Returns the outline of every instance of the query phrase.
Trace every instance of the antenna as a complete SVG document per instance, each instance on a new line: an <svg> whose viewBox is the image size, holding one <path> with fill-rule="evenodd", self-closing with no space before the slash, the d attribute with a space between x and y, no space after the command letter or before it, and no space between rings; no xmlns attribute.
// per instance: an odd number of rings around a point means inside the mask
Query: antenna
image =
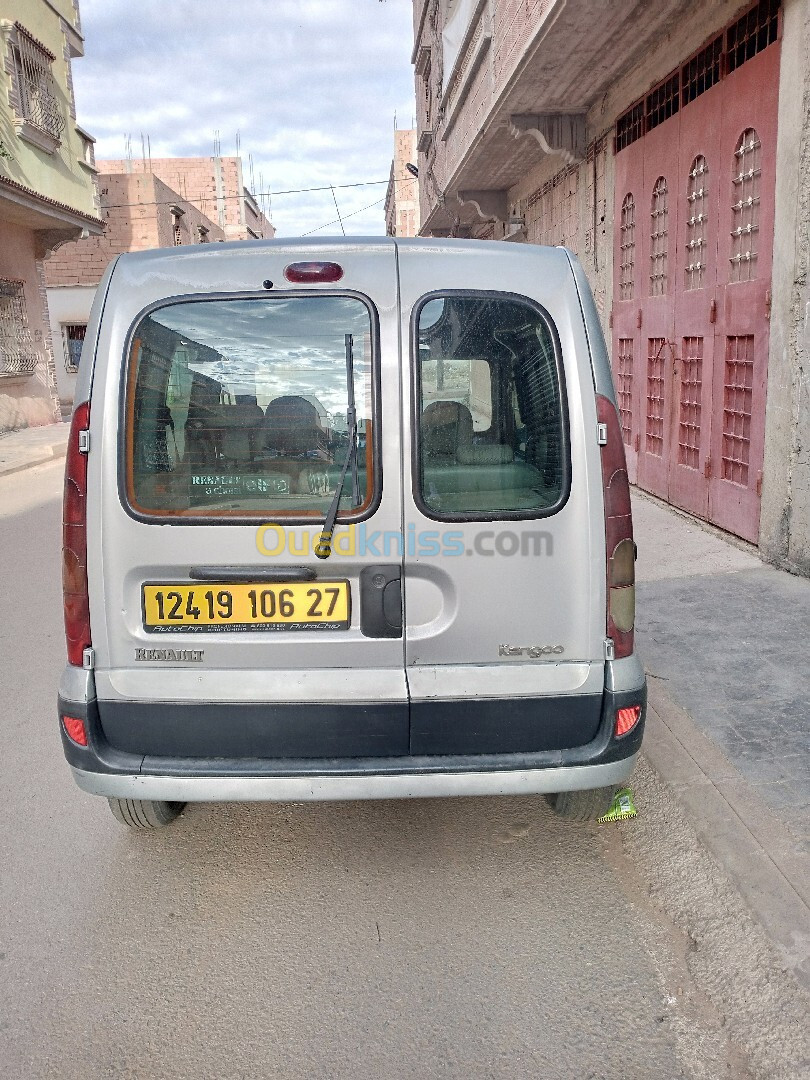
<svg viewBox="0 0 810 1080"><path fill-rule="evenodd" d="M236 148L236 156L239 157L240 155L241 142L239 129L238 131L237 129L235 142Z"/></svg>
<svg viewBox="0 0 810 1080"><path fill-rule="evenodd" d="M152 172L151 157L151 144L149 135L147 133L147 149L149 164L149 171Z"/></svg>

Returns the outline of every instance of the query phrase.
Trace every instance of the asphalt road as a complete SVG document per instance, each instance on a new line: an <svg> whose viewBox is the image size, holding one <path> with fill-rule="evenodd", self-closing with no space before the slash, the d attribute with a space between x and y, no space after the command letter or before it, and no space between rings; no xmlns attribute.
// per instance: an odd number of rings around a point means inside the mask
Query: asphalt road
<svg viewBox="0 0 810 1080"><path fill-rule="evenodd" d="M192 806L168 829L147 837L118 826L104 802L77 790L61 757L54 698L64 656L58 560L61 462L0 479L0 684L4 689L0 767L0 1077L116 1078L401 1077L709 1078L750 1076L725 1021L692 976L689 939L650 898L653 856L632 828L571 825L555 819L539 797L345 804ZM689 913L707 905L706 925L745 920L703 867ZM659 823L675 812L657 780L644 768L637 779L639 799ZM689 878L692 840L682 840L674 870L658 869L662 896L670 879Z"/></svg>

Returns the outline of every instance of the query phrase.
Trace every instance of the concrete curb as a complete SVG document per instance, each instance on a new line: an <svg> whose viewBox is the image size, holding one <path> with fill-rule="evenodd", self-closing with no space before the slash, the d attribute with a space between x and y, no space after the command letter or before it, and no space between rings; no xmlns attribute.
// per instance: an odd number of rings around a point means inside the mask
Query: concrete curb
<svg viewBox="0 0 810 1080"><path fill-rule="evenodd" d="M649 705L643 752L654 770L676 794L700 838L728 874L798 981L810 991L810 857L800 849L800 843L774 813L759 800L749 784L714 744L696 726L687 713L671 699L659 680L649 677Z"/></svg>
<svg viewBox="0 0 810 1080"><path fill-rule="evenodd" d="M9 447L4 446L4 440L0 440L0 477L14 474L32 467L65 457L66 452L68 432L66 431L49 442L44 442L40 445L18 447L13 445ZM8 436L10 440L16 436Z"/></svg>

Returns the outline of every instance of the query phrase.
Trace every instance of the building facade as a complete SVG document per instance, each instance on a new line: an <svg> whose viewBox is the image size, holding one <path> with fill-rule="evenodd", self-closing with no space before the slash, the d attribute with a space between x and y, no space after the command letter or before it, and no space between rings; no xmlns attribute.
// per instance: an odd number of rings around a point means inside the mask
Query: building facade
<svg viewBox="0 0 810 1080"><path fill-rule="evenodd" d="M419 187L417 178L408 168L409 163L415 169L417 160L417 134L415 129L395 130L395 145L384 209L387 235L403 237L414 237L419 234L420 220Z"/></svg>
<svg viewBox="0 0 810 1080"><path fill-rule="evenodd" d="M183 198L154 174L155 173L99 173L98 179L101 213L104 224L104 235L84 238L63 245L46 260L45 271L50 325L55 354L55 370L60 406L66 413L72 404L82 344L96 288L110 261L118 254L155 248L226 241L226 231L204 214L198 206Z"/></svg>
<svg viewBox="0 0 810 1080"><path fill-rule="evenodd" d="M98 162L99 170L107 174L153 174L184 199L193 204L222 230L228 240L272 238L276 230L262 212L255 198L245 186L241 158L237 156L228 157L216 156L188 158L159 158L108 160Z"/></svg>
<svg viewBox="0 0 810 1080"><path fill-rule="evenodd" d="M42 261L60 244L83 235L98 235L101 231L92 138L77 123L71 72L72 61L84 53L77 0L0 0L0 432L53 422L59 418L54 357Z"/></svg>
<svg viewBox="0 0 810 1080"><path fill-rule="evenodd" d="M576 0L414 0L415 68L422 233L565 245L578 254L591 282L610 346L631 479L648 492L759 546L765 558L794 571L810 574L810 394L807 377L810 342L807 271L810 251L810 4L805 0L669 0L660 4Z"/></svg>

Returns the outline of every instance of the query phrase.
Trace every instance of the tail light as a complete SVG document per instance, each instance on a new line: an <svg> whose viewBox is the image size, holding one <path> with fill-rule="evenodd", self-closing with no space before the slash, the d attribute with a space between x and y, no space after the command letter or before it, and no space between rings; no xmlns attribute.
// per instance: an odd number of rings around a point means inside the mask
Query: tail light
<svg viewBox="0 0 810 1080"><path fill-rule="evenodd" d="M87 551L86 532L87 454L80 446L80 439L89 426L89 402L77 405L73 415L66 456L65 480L63 506L63 584L64 616L68 661L71 665L82 666L84 650L91 647L87 569Z"/></svg>
<svg viewBox="0 0 810 1080"><path fill-rule="evenodd" d="M624 447L618 413L612 401L597 394L597 415L606 437L601 449L607 559L607 637L613 640L615 658L632 655L634 644L635 590L635 546L633 540L630 495Z"/></svg>

